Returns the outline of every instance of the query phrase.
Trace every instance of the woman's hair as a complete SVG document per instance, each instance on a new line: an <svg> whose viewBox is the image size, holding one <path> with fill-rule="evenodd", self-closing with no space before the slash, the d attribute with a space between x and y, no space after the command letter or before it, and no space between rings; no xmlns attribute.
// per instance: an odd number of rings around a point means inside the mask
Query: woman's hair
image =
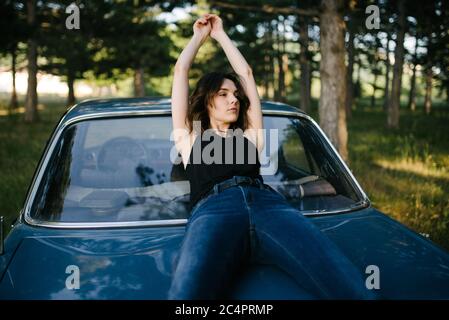
<svg viewBox="0 0 449 320"><path fill-rule="evenodd" d="M239 102L239 115L237 121L231 124L230 128L233 129L239 128L245 131L249 125L249 120L247 115L247 111L249 107L249 100L237 75L233 73L211 72L202 76L198 82L195 89L189 99L187 118L187 125L189 129L189 133L193 131L193 121L201 121L201 133L210 128L210 120L207 108L208 105L211 104L214 97L219 91L224 80L227 79L233 81L237 89L236 96Z"/></svg>

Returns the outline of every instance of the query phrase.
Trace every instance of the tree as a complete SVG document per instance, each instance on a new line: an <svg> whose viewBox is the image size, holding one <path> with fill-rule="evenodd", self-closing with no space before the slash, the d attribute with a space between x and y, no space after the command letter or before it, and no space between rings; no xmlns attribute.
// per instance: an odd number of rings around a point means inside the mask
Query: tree
<svg viewBox="0 0 449 320"><path fill-rule="evenodd" d="M395 61L393 69L393 76L391 94L391 101L389 105L387 120L387 126L390 128L399 128L399 119L400 99L402 86L401 86L403 70L404 54L404 40L406 29L406 25L405 0L398 0L397 4L398 16L398 30L396 34Z"/></svg>
<svg viewBox="0 0 449 320"><path fill-rule="evenodd" d="M412 59L412 65L413 63L412 72L412 76L410 80L410 89L409 94L408 107L411 111L415 111L416 107L416 77L418 61L418 36L416 33L415 38L415 42L414 51Z"/></svg>
<svg viewBox="0 0 449 320"><path fill-rule="evenodd" d="M348 31L349 34L347 46L348 61L347 72L346 86L347 88L345 106L347 117L350 118L352 114L352 108L354 101L353 96L354 90L354 86L353 75L354 67L355 47L354 49L355 33L353 29Z"/></svg>
<svg viewBox="0 0 449 320"><path fill-rule="evenodd" d="M345 111L346 93L346 75L345 56L344 37L345 31L342 10L343 12L343 0L323 0L322 3L320 19L320 41L321 59L320 66L321 88L319 107L320 125L331 141L344 159L348 159L347 142L346 113Z"/></svg>
<svg viewBox="0 0 449 320"><path fill-rule="evenodd" d="M345 106L347 118L350 118L352 114L352 110L354 103L354 93L355 89L353 77L354 67L357 51L355 44L359 35L365 30L365 24L364 22L366 18L365 13L365 9L367 5L366 1L350 1L346 16L347 34L347 41L346 45L347 55L347 64L346 87L346 97Z"/></svg>
<svg viewBox="0 0 449 320"><path fill-rule="evenodd" d="M28 73L28 80L27 93L25 105L25 115L24 120L29 123L34 122L38 120L37 105L38 101L37 90L37 72L38 68L37 63L37 47L36 36L34 31L36 27L36 0L27 0L26 4L27 12L27 24L29 28L30 32L27 44L27 57L28 65L27 69Z"/></svg>
<svg viewBox="0 0 449 320"><path fill-rule="evenodd" d="M438 1L428 1L423 7L422 9L425 14L422 18L424 33L424 39L426 42L425 49L426 47L426 54L424 58L425 95L424 104L425 113L428 114L431 112L432 104L432 90L434 73L433 68L435 64L435 58L441 49L440 33L439 30L442 18L436 14Z"/></svg>
<svg viewBox="0 0 449 320"><path fill-rule="evenodd" d="M300 102L300 107L306 112L311 112L311 71L310 64L309 60L311 59L308 47L309 45L308 25L308 21L307 17L303 17L299 16L298 19L299 30L300 54L299 58L300 62Z"/></svg>
<svg viewBox="0 0 449 320"><path fill-rule="evenodd" d="M390 47L391 37L389 32L387 32L386 42L385 49L385 82L384 95L383 110L387 112L388 112L389 108L390 98L390 71L391 67L390 58Z"/></svg>
<svg viewBox="0 0 449 320"><path fill-rule="evenodd" d="M367 65L371 74L373 75L373 80L371 84L372 88L371 103L371 108L375 107L376 92L378 88L377 82L380 75L382 75L382 70L380 64L381 60L380 58L381 50L382 45L379 37L379 33L373 33L368 37L364 37L367 38L363 41L365 46L364 53L367 59Z"/></svg>
<svg viewBox="0 0 449 320"><path fill-rule="evenodd" d="M425 86L424 109L427 114L431 112L432 102L432 91L434 84L442 88L449 73L448 60L449 48L447 31L449 22L448 16L449 12L449 7L446 1L436 0L428 0L428 1L412 5L408 8L413 18L413 33L416 39L414 54L410 60L413 64L409 103L411 110L415 107L416 85L416 65L422 66L422 74Z"/></svg>
<svg viewBox="0 0 449 320"><path fill-rule="evenodd" d="M131 72L133 77L134 96L143 96L145 92L145 75L158 76L168 75L170 70L167 66L174 63L174 59L169 55L172 44L171 40L165 33L165 22L156 20L158 1L143 2L114 1L108 9L107 18L102 20L102 26L98 25L94 37L94 42L101 54L95 59L95 75L103 77L111 77L116 69L120 74ZM174 5L166 2L167 8Z"/></svg>
<svg viewBox="0 0 449 320"><path fill-rule="evenodd" d="M96 52L92 47L90 43L91 35L90 22L87 18L88 14L88 7L82 7L82 18L80 29L67 29L65 21L67 17L66 8L73 2L69 0L55 2L47 1L45 5L45 25L50 26L46 28L42 28L42 38L40 42L41 54L45 58L45 62L39 67L42 71L65 78L68 88L67 105L72 105L76 102L75 87L75 80L84 78L84 73L93 68L93 57Z"/></svg>
<svg viewBox="0 0 449 320"><path fill-rule="evenodd" d="M12 89L9 106L10 114L18 107L18 102L16 90L16 73L18 62L18 56L22 53L18 45L26 40L26 35L25 22L19 11L18 2L10 0L0 3L0 54L11 56Z"/></svg>
<svg viewBox="0 0 449 320"><path fill-rule="evenodd" d="M297 14L297 20L296 18L298 27L300 50L299 58L300 66L300 79L299 83L300 93L300 106L306 113L311 111L311 61L312 60L311 53L309 50L309 45L310 41L309 36L309 26L312 20L310 16ZM297 7L304 10L314 8L315 4L309 0L297 0L296 3Z"/></svg>
<svg viewBox="0 0 449 320"><path fill-rule="evenodd" d="M276 23L275 33L276 37L276 61L278 72L278 84L275 93L275 99L278 101L285 102L286 98L285 77L287 65L285 59L286 55L285 54L285 42L284 33L280 31L285 29L285 25L283 25L283 20L281 17L281 21L277 20Z"/></svg>
<svg viewBox="0 0 449 320"><path fill-rule="evenodd" d="M449 35L447 31L449 24L449 3L446 1L437 1L435 8L437 12L435 16L437 23L434 23L435 29L435 50L433 62L435 69L439 71L434 76L434 78L437 82L435 86L439 89L441 96L445 91L447 104L449 104Z"/></svg>

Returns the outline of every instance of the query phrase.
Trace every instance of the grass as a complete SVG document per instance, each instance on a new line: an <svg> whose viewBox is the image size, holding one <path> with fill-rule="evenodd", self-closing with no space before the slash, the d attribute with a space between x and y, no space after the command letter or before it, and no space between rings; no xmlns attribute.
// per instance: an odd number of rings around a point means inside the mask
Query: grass
<svg viewBox="0 0 449 320"><path fill-rule="evenodd" d="M448 129L449 115L443 112L429 115L418 112L401 111L400 124L400 130L389 130L385 129L386 115L379 109L374 110L366 109L355 111L348 125L349 133L349 139L350 166L358 180L372 201L374 206L418 232L428 234L433 241L449 250L449 199L447 195L449 191L449 133Z"/></svg>
<svg viewBox="0 0 449 320"><path fill-rule="evenodd" d="M23 114L19 113L7 116L6 109L5 99L0 102L0 180L0 214L5 217L6 232L10 230L10 225L18 215L22 207L25 200L27 190L47 141L52 131L65 109L63 100L53 99L41 100L39 107L39 111L40 121L34 124L27 124L23 122ZM20 101L22 106L24 101Z"/></svg>
<svg viewBox="0 0 449 320"><path fill-rule="evenodd" d="M361 101L348 122L349 136L349 165L358 180L370 198L374 206L418 232L429 234L432 240L445 248L449 249L449 157L449 116L444 106L439 106L438 111L430 115L426 115L419 111L412 113L405 110L401 110L400 129L396 130L385 129L386 116L381 109L370 109L366 99ZM6 220L7 229L18 214L23 205L28 187L47 140L60 117L65 110L64 100L54 98L46 100L41 99L40 121L35 124L24 124L21 114L8 116L1 112L6 108L5 102L0 103L0 194L0 211Z"/></svg>

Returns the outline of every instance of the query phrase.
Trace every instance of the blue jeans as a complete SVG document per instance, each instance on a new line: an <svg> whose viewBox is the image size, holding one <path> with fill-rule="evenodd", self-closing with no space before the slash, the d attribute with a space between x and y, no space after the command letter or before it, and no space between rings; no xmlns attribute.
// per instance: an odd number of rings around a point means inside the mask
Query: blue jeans
<svg viewBox="0 0 449 320"><path fill-rule="evenodd" d="M318 299L373 299L373 295L365 286L365 282L358 270L343 254L330 239L296 209L289 204L284 197L267 185L262 183L258 186L239 185L212 194L200 200L193 208L187 225L186 231L168 295L168 299L213 299L222 298L237 270L248 260L257 263L274 264L294 278L299 285Z"/></svg>

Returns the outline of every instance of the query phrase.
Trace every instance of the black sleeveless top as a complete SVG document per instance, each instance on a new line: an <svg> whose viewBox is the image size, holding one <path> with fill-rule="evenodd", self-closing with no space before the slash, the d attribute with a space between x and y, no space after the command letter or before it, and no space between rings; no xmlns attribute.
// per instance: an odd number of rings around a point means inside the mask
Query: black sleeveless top
<svg viewBox="0 0 449 320"><path fill-rule="evenodd" d="M209 191L218 183L235 176L245 176L262 179L260 172L260 163L256 146L241 133L223 137L213 132L212 134L197 137L192 147L188 162L186 167L185 172L190 183L190 209Z"/></svg>

